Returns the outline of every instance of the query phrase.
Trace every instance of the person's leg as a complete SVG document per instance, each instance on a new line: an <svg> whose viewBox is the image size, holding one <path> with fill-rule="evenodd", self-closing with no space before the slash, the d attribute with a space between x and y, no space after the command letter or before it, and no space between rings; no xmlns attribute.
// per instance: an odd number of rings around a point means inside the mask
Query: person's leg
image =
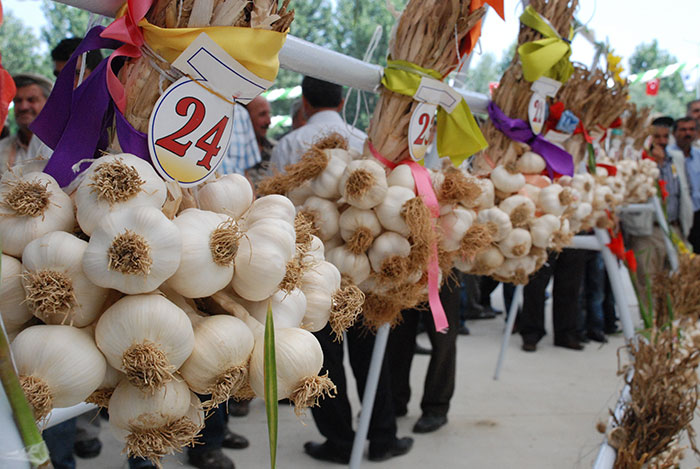
<svg viewBox="0 0 700 469"><path fill-rule="evenodd" d="M461 313L462 319L489 319L495 317L495 312L486 309L479 303L480 291L480 286L478 280L478 276L464 274L462 277L461 289L466 297L466 304L463 304L463 309Z"/></svg>
<svg viewBox="0 0 700 469"><path fill-rule="evenodd" d="M76 435L74 447L74 451L77 456L84 459L96 458L101 453L102 444L99 439L100 425L99 409L82 414L77 417L76 426Z"/></svg>
<svg viewBox="0 0 700 469"><path fill-rule="evenodd" d="M410 372L416 344L417 327L421 314L421 310L413 309L402 311L402 322L392 329L390 334L386 352L388 356L391 373L391 385L393 397L393 405L397 416L406 415L411 394L410 383Z"/></svg>
<svg viewBox="0 0 700 469"><path fill-rule="evenodd" d="M694 253L700 253L700 210L694 213L693 225L688 236L688 242L692 245Z"/></svg>
<svg viewBox="0 0 700 469"><path fill-rule="evenodd" d="M553 316L554 344L560 346L579 350L583 348L576 336L576 319L578 311L578 300L584 275L586 255L585 251L576 249L564 249L560 254L554 267L553 302Z"/></svg>
<svg viewBox="0 0 700 469"><path fill-rule="evenodd" d="M534 351L537 343L546 333L544 321L545 295L545 291L552 274L553 266L557 262L555 255L550 255L547 263L531 277L529 282L524 288L523 310L519 317L519 331L523 340L523 348L529 351Z"/></svg>
<svg viewBox="0 0 700 469"><path fill-rule="evenodd" d="M188 460L189 464L201 469L233 469L234 465L232 461L223 453L222 449L224 440L228 431L226 423L226 412L225 403L215 408L206 418L204 427L198 440L199 444L193 446L187 449ZM210 400L211 396L199 396L202 401Z"/></svg>
<svg viewBox="0 0 700 469"><path fill-rule="evenodd" d="M602 256L599 252L595 252L592 257L587 263L586 272L586 306L587 314L586 318L587 334L590 339L600 342L607 342L604 332L605 326L604 319L603 304L605 296L605 285L604 264Z"/></svg>
<svg viewBox="0 0 700 469"><path fill-rule="evenodd" d="M76 469L76 462L73 453L73 449L76 433L76 424L77 418L72 418L49 428L43 431L42 436L47 446L52 464L55 469Z"/></svg>

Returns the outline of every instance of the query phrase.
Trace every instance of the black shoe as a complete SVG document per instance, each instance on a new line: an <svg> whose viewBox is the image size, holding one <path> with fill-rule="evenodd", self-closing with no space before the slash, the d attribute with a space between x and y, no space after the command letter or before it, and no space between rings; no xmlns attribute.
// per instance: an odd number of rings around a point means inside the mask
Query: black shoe
<svg viewBox="0 0 700 469"><path fill-rule="evenodd" d="M432 350L424 347L416 343L415 350L415 354L426 355L430 355L432 354Z"/></svg>
<svg viewBox="0 0 700 469"><path fill-rule="evenodd" d="M375 462L385 461L394 457L403 455L407 453L411 450L414 440L410 437L397 438L390 448L378 451L370 447L368 460Z"/></svg>
<svg viewBox="0 0 700 469"><path fill-rule="evenodd" d="M466 324L462 324L459 329L458 332L459 335L470 335L470 331Z"/></svg>
<svg viewBox="0 0 700 469"><path fill-rule="evenodd" d="M537 349L537 344L535 343L524 342L521 347L523 351L530 352L535 352Z"/></svg>
<svg viewBox="0 0 700 469"><path fill-rule="evenodd" d="M587 336L590 340L601 343L607 343L608 341L605 335L602 331L598 330L592 330L588 331Z"/></svg>
<svg viewBox="0 0 700 469"><path fill-rule="evenodd" d="M327 442L323 443L307 442L304 445L304 452L315 459L334 463L347 465L350 460L349 454L342 454L334 449Z"/></svg>
<svg viewBox="0 0 700 469"><path fill-rule="evenodd" d="M395 406L395 416L398 417L403 417L407 415L408 411L407 406Z"/></svg>
<svg viewBox="0 0 700 469"><path fill-rule="evenodd" d="M496 314L481 307L477 307L479 308L474 308L466 312L463 316L464 319L473 320L487 319L491 319L495 318Z"/></svg>
<svg viewBox="0 0 700 469"><path fill-rule="evenodd" d="M580 351L584 349L584 345L574 338L569 336L568 336L563 339L559 340L555 338L554 343L555 346L561 347L573 350L577 350Z"/></svg>
<svg viewBox="0 0 700 469"><path fill-rule="evenodd" d="M591 341L590 340L587 334L583 332L577 332L575 335L575 339L579 342L583 344L589 343Z"/></svg>
<svg viewBox="0 0 700 469"><path fill-rule="evenodd" d="M622 333L622 331L619 327L615 326L611 327L606 327L604 331L605 334L608 335L614 335Z"/></svg>
<svg viewBox="0 0 700 469"><path fill-rule="evenodd" d="M89 459L98 457L100 453L102 448L102 444L100 440L96 438L92 439L86 440L76 442L73 447L75 455L83 459Z"/></svg>
<svg viewBox="0 0 700 469"><path fill-rule="evenodd" d="M485 311L492 313L495 315L499 315L503 314L503 311L495 309L491 306L489 305L485 305L487 306L482 305Z"/></svg>
<svg viewBox="0 0 700 469"><path fill-rule="evenodd" d="M191 465L200 469L235 469L235 466L232 460L225 455L221 449L214 449L210 450L188 452L188 463Z"/></svg>
<svg viewBox="0 0 700 469"><path fill-rule="evenodd" d="M228 412L230 416L239 417L247 416L249 413L249 406L250 400L245 400L237 401L230 399L228 405Z"/></svg>
<svg viewBox="0 0 700 469"><path fill-rule="evenodd" d="M414 426L412 431L415 433L429 433L435 431L447 423L447 418L445 415L429 414L423 414Z"/></svg>
<svg viewBox="0 0 700 469"><path fill-rule="evenodd" d="M231 449L243 449L249 447L249 441L243 436L230 431L227 429L222 444L223 447Z"/></svg>

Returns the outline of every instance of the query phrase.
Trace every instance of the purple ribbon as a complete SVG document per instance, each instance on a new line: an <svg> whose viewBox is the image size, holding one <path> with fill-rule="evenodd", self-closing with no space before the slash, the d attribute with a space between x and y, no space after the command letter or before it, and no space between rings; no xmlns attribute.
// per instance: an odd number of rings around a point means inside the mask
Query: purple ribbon
<svg viewBox="0 0 700 469"><path fill-rule="evenodd" d="M528 123L523 120L506 116L503 112L494 102L490 102L487 109L490 118L494 126L508 137L513 140L524 143L530 146L533 152L539 154L545 161L550 178L553 178L555 172L561 175L573 176L574 172L574 164L572 156L566 151L555 145L544 138L540 135L533 133Z"/></svg>
<svg viewBox="0 0 700 469"><path fill-rule="evenodd" d="M62 188L67 186L84 168L77 172L73 172L73 166L82 159L99 157L99 151L106 149L109 144L109 130L116 114L117 135L123 151L134 154L145 160L150 162L146 135L134 129L114 105L106 85L107 57L98 65L79 87L73 88L77 60L82 53L97 49L117 49L122 45L121 41L99 37L105 27L97 26L90 30L64 67L57 79L52 92L42 111L30 126L31 130L47 145L55 151L43 171L54 177Z"/></svg>

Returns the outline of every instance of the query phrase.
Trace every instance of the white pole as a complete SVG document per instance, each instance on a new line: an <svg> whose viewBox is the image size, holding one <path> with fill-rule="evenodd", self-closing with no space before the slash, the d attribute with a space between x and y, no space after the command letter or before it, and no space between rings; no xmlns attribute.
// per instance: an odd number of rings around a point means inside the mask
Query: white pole
<svg viewBox="0 0 700 469"><path fill-rule="evenodd" d="M673 272L677 271L679 267L679 261L677 252L672 243L670 237L671 233L658 196L654 196L651 200L652 205L653 205L657 221L664 233L664 243L672 273Z"/></svg>
<svg viewBox="0 0 700 469"><path fill-rule="evenodd" d="M511 337L518 311L518 307L523 297L524 285L516 285L510 307L508 313L508 317L500 351L493 379L498 381L503 363L505 359L510 338Z"/></svg>
<svg viewBox="0 0 700 469"><path fill-rule="evenodd" d="M355 434L349 467L352 469L358 469L360 468L375 399L376 392L390 330L390 325L387 323L379 327L376 335L369 369L363 396L361 412L357 430Z"/></svg>

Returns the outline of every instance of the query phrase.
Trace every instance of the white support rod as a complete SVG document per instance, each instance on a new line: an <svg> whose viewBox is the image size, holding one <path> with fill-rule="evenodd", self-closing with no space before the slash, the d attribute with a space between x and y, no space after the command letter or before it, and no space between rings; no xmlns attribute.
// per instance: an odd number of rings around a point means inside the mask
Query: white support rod
<svg viewBox="0 0 700 469"><path fill-rule="evenodd" d="M508 311L508 317L502 341L501 348L498 358L497 365L494 373L493 380L499 380L501 369L504 362L511 336L517 316L520 303L523 298L524 286L518 284L515 288L510 307Z"/></svg>
<svg viewBox="0 0 700 469"><path fill-rule="evenodd" d="M609 445L606 436L602 443L595 461L593 465L593 469L612 469L616 459L616 450ZM627 383L623 389L618 400L614 411L614 415L617 420L621 421L624 413L625 407L630 398L630 387ZM632 367L626 375L626 382L631 382L634 370ZM608 421L607 429L611 429L613 425L614 421L611 416Z"/></svg>
<svg viewBox="0 0 700 469"><path fill-rule="evenodd" d="M655 210L653 203L644 203L642 204L630 204L621 206L617 208L617 213L630 212L654 212Z"/></svg>
<svg viewBox="0 0 700 469"><path fill-rule="evenodd" d="M670 227L669 227L658 196L654 196L651 200L653 205L657 221L664 233L664 243L672 273L673 272L677 271L679 267L679 263L678 254L670 238Z"/></svg>
<svg viewBox="0 0 700 469"><path fill-rule="evenodd" d="M95 409L97 409L97 405L83 402L74 406L65 408L57 408L52 410L48 417L48 419L43 427L44 430Z"/></svg>
<svg viewBox="0 0 700 469"><path fill-rule="evenodd" d="M602 247L596 236L592 235L577 235L573 237L572 245L565 247L571 249L580 249L597 251L601 251Z"/></svg>

